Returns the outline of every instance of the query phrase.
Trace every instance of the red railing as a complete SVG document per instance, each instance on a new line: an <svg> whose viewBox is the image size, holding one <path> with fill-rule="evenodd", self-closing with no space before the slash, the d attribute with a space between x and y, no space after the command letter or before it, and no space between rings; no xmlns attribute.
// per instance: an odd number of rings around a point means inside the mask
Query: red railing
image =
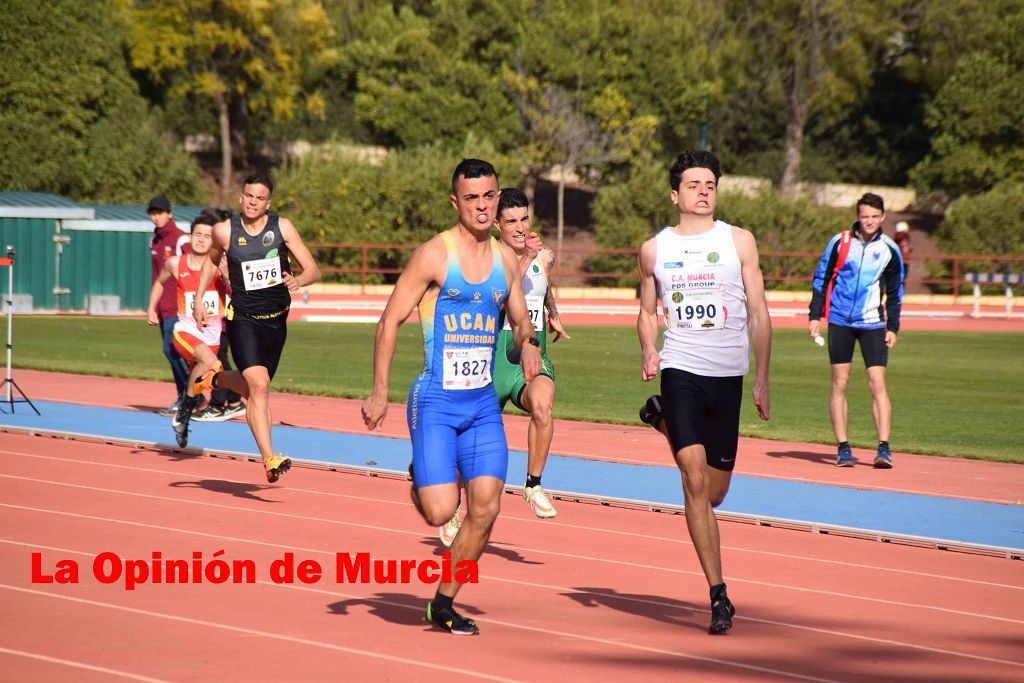
<svg viewBox="0 0 1024 683"><path fill-rule="evenodd" d="M399 264L404 264L417 245L398 244L334 243L310 243L324 274L340 274L344 279L357 281L363 292L371 276L382 276L389 282L404 269ZM1020 272L1024 267L1024 256L956 255L909 257L907 286L924 285L931 290L953 293L955 303L960 296L963 276L969 272ZM583 282L608 279L628 282L636 279L635 261L631 262L629 270L606 272L582 269L577 264L586 264L592 257L602 255L636 258L634 249L604 249L564 248L556 251L557 264L552 276L553 282L579 280ZM822 252L786 251L760 253L761 266L766 282L794 283L799 282L810 283ZM400 252L388 255L379 252ZM982 264L993 264L988 269ZM383 261L390 265L377 265Z"/></svg>

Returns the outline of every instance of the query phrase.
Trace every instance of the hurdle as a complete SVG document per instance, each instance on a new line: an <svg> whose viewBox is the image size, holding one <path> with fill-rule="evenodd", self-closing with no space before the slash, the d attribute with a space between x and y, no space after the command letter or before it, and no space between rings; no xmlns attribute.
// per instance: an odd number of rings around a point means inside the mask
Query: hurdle
<svg viewBox="0 0 1024 683"><path fill-rule="evenodd" d="M972 317L980 317L981 285L996 285L1005 284L1006 310L1007 315L1012 314L1013 304L1013 297L1012 286L1016 284L1024 284L1024 274L968 273L964 275L964 283L973 284L973 304Z"/></svg>

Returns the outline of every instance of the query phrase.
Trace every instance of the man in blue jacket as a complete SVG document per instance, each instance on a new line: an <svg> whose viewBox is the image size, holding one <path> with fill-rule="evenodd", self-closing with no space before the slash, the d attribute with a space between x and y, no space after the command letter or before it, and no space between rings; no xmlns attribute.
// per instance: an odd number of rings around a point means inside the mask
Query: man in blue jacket
<svg viewBox="0 0 1024 683"><path fill-rule="evenodd" d="M883 198L867 192L856 202L857 220L850 230L835 235L826 247L814 276L808 328L811 338L817 340L822 316L828 319L828 341L832 380L829 408L838 447L837 467L850 467L856 463L847 440L847 404L846 395L855 343L859 340L872 396L874 420L879 441L873 467L889 469L893 464L889 443L891 424L891 404L886 387L886 369L889 349L896 344L903 290L904 268L899 247L882 233L881 226L885 216Z"/></svg>

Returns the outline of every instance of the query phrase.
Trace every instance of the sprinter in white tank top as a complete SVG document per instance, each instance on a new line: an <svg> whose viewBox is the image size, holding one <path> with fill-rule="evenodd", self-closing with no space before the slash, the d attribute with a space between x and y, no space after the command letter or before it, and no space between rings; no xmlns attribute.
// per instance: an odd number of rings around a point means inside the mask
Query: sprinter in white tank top
<svg viewBox="0 0 1024 683"><path fill-rule="evenodd" d="M639 250L640 310L637 325L642 354L641 379L649 382L661 373L662 395L652 396L641 411L641 419L666 434L677 464L682 473L687 526L711 590L711 634L719 634L731 629L734 610L723 579L718 525L713 508L723 501L729 488L736 455L743 376L747 373L750 342L753 346L756 370L752 397L762 420L769 418L769 370L771 327L754 236L748 231L714 219L720 167L718 159L708 151L688 151L678 157L669 172L672 202L678 207L679 222L646 241ZM656 350L659 308L665 316L666 329L663 350Z"/></svg>

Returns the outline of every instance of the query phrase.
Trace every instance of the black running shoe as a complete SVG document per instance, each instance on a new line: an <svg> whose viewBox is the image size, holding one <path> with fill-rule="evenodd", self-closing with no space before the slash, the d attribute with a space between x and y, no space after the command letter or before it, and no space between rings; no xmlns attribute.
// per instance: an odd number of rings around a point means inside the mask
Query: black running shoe
<svg viewBox="0 0 1024 683"><path fill-rule="evenodd" d="M427 606L425 621L446 630L451 633L457 635L479 635L479 629L473 620L464 617L459 614L452 608L444 608L438 609L433 607L433 603L431 601Z"/></svg>
<svg viewBox="0 0 1024 683"><path fill-rule="evenodd" d="M732 618L735 614L735 609L728 597L724 596L711 604L711 622L709 628L709 634L715 635L724 633L732 628Z"/></svg>
<svg viewBox="0 0 1024 683"><path fill-rule="evenodd" d="M657 429L660 422L663 418L662 411L662 397L659 395L652 395L647 400L644 405L640 410L639 417L642 422L651 426Z"/></svg>
<svg viewBox="0 0 1024 683"><path fill-rule="evenodd" d="M193 397L185 396L180 402L179 406L172 419L172 429L174 430L178 446L183 448L187 446L188 440L189 423L191 419L193 410L198 402L198 397Z"/></svg>

